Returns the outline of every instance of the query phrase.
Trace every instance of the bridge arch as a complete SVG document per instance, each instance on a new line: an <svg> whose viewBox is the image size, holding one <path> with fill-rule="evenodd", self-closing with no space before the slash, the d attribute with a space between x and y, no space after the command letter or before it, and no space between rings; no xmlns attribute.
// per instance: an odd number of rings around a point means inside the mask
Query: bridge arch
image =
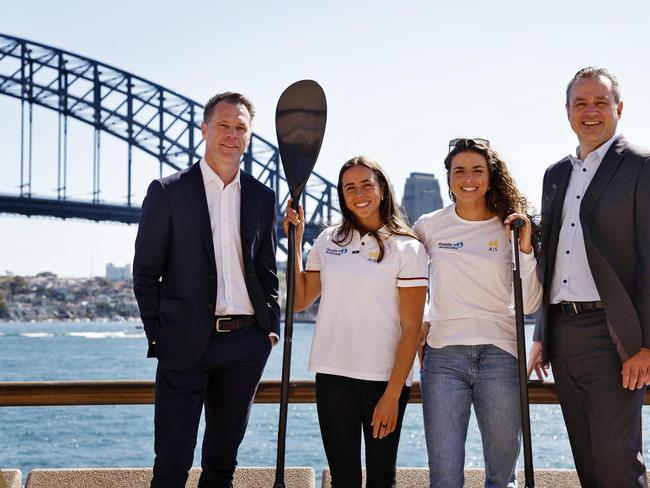
<svg viewBox="0 0 650 488"><path fill-rule="evenodd" d="M0 213L11 213L134 223L138 221L140 209L132 200L132 181L133 149L139 150L158 159L160 175L166 169L180 170L200 158L203 142L200 131L203 105L167 88L123 70L71 52L13 36L0 34L0 94L21 100L20 186L17 195L0 195ZM40 197L32 192L31 169L31 134L32 112L35 105L58 113L58 139L59 147L56 189L56 197ZM67 128L70 117L93 128L93 180L91 201L70 199L67 190ZM243 168L277 192L276 212L280 218L289 196L277 146L254 132L250 144L242 159ZM102 201L100 178L102 134L109 134L127 144L126 187L126 201L115 204ZM323 226L336 220L339 214L336 186L315 172L311 177L303 197L307 220L306 241L311 242Z"/></svg>

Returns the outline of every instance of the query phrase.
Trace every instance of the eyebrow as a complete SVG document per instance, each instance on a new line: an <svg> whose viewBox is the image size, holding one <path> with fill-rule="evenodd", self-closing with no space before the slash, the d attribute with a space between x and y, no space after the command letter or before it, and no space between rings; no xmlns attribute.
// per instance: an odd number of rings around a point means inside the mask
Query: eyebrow
<svg viewBox="0 0 650 488"><path fill-rule="evenodd" d="M354 186L355 183L353 182L351 182L344 185L344 188L346 188L350 186ZM365 179L360 182L361 183L372 182L372 180L370 179Z"/></svg>
<svg viewBox="0 0 650 488"><path fill-rule="evenodd" d="M602 100L609 101L608 96L595 96L596 100ZM574 97L573 101L575 102L578 101L584 101L588 99L585 97Z"/></svg>
<svg viewBox="0 0 650 488"><path fill-rule="evenodd" d="M472 169L486 169L484 165L475 165L470 168ZM456 165L452 170L462 169L466 169L467 168L463 165Z"/></svg>

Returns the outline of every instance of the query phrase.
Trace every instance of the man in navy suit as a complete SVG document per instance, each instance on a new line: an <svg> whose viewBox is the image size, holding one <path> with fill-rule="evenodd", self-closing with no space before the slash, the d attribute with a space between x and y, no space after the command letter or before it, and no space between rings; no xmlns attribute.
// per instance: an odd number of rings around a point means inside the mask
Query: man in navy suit
<svg viewBox="0 0 650 488"><path fill-rule="evenodd" d="M548 168L544 177L542 203L542 252L539 264L544 291L543 304L538 317L529 365L541 379L550 360L580 483L585 487L647 487L646 469L642 457L641 411L650 374L650 152L627 141L616 129L623 107L618 80L606 69L589 67L579 71L569 83L566 93L566 109L570 124L578 139L579 145L576 152Z"/></svg>
<svg viewBox="0 0 650 488"><path fill-rule="evenodd" d="M280 321L276 267L276 227L275 196L273 191L240 169L240 160L250 140L253 104L241 94L227 92L214 97L206 103L201 131L206 144L204 158L183 171L151 182L144 202L136 241L133 269L135 293L149 346L148 356L158 358L155 395L155 461L151 486L158 488L184 488L192 462L201 410L204 405L206 424L202 450L202 472L198 487L231 487L238 447L243 438L253 398L272 346L279 339Z"/></svg>

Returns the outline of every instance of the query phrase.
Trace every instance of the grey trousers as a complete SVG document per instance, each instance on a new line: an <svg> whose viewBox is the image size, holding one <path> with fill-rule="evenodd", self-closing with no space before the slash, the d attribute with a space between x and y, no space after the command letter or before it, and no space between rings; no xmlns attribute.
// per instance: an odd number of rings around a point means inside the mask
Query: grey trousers
<svg viewBox="0 0 650 488"><path fill-rule="evenodd" d="M622 387L622 364L608 330L603 311L571 315L552 312L549 318L552 333L551 348L551 360L553 373L578 475L582 486L589 488L648 487L646 470L642 456L641 410L646 388L630 391Z"/></svg>

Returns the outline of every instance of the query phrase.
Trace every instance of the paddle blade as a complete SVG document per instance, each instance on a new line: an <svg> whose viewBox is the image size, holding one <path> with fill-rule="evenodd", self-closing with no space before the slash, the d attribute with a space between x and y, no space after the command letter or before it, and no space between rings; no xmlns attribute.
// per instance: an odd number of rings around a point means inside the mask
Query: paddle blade
<svg viewBox="0 0 650 488"><path fill-rule="evenodd" d="M327 105L324 91L318 83L312 80L302 80L292 84L283 92L278 102L276 110L276 130L282 163L292 199L297 203L299 197L303 190L312 171L319 154L324 135L327 115Z"/></svg>

